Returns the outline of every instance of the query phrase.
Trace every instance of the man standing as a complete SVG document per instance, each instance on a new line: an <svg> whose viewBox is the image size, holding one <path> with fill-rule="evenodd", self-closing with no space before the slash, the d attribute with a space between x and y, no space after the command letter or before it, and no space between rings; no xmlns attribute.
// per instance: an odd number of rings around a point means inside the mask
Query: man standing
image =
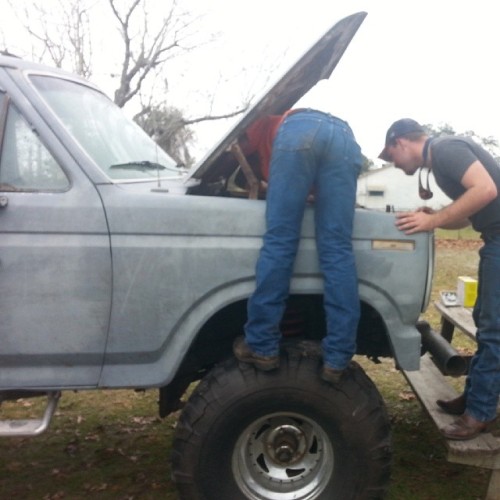
<svg viewBox="0 0 500 500"><path fill-rule="evenodd" d="M480 258L478 274L478 296L473 312L473 316L477 329L477 350L472 359L463 394L450 401L437 400L437 404L446 412L460 417L441 431L448 439L463 440L470 439L485 431L495 419L500 390L500 166L490 154L470 138L457 136L428 137L422 126L412 119L401 119L392 124L387 132L385 146L379 157L393 163L407 175L412 175L419 169L419 193L424 200L432 197L428 181L428 175L431 170L439 187L453 200L451 204L437 211L426 209L397 214L396 226L407 234L433 230L437 228L456 229L471 224L481 235L485 245L479 251ZM420 177L423 168L427 169L427 185L423 187Z"/></svg>
<svg viewBox="0 0 500 500"><path fill-rule="evenodd" d="M254 364L258 369L271 370L279 367L279 344L281 337L279 325L283 315L299 241L304 211L312 189L314 194L316 242L321 270L324 276L324 305L326 317L327 333L322 343L323 359L322 378L331 383L337 383L355 352L357 327L360 313L356 268L351 239L353 225L357 180L362 164L361 151L348 124L343 120L326 113L310 109L291 110L283 116L267 116L251 125L241 143L246 154L257 151L264 180L269 171L266 212L266 230L256 268L256 288L248 303L248 320L245 326L245 338L236 339L233 349L235 356L241 361Z"/></svg>

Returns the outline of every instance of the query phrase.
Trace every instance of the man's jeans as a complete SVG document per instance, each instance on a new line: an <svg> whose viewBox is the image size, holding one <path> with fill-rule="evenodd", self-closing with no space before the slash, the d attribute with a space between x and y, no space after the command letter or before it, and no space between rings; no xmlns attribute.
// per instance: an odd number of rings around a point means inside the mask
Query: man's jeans
<svg viewBox="0 0 500 500"><path fill-rule="evenodd" d="M288 116L280 127L273 144L266 212L266 230L256 269L256 289L248 303L248 321L245 326L246 342L256 354L271 356L278 354L281 335L279 325L283 315L301 232L301 225L308 196L314 186L314 202L316 241L321 271L324 276L324 304L326 316L327 334L322 343L325 365L335 369L344 369L354 354L357 328L360 311L356 269L351 240L356 194L356 185L362 162L361 152L347 123L328 114L312 110L304 110Z"/></svg>
<svg viewBox="0 0 500 500"><path fill-rule="evenodd" d="M472 314L477 327L477 335L478 348L472 359L465 387L467 413L476 419L482 421L489 421L495 419L500 392L500 235L484 236L485 244L479 251L480 259L478 277L478 297Z"/></svg>

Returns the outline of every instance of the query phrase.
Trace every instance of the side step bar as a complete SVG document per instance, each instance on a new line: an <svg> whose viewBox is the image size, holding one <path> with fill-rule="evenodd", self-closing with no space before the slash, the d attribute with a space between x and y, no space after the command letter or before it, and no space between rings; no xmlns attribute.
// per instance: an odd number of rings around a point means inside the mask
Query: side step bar
<svg viewBox="0 0 500 500"><path fill-rule="evenodd" d="M47 397L47 405L43 417L40 419L30 419L24 420L20 419L16 420L0 420L0 437L36 436L44 432L48 427L56 409L61 395L61 391L51 391L46 393Z"/></svg>

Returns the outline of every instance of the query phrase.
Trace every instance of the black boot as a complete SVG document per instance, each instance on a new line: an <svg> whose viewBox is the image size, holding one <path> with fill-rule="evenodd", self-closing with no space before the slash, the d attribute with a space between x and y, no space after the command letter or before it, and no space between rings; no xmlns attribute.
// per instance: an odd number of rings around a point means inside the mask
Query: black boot
<svg viewBox="0 0 500 500"><path fill-rule="evenodd" d="M463 394L458 397L454 399L445 401L446 400L437 400L436 402L439 407L445 412L452 415L461 415L465 412L466 406L466 402L465 397Z"/></svg>

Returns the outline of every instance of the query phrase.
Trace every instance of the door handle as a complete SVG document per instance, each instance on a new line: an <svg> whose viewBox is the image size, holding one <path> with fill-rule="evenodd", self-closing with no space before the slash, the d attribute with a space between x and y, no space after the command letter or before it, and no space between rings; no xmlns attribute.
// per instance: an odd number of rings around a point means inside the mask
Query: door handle
<svg viewBox="0 0 500 500"><path fill-rule="evenodd" d="M0 208L5 208L8 204L8 198L9 197L1 195L3 196L0 196Z"/></svg>

